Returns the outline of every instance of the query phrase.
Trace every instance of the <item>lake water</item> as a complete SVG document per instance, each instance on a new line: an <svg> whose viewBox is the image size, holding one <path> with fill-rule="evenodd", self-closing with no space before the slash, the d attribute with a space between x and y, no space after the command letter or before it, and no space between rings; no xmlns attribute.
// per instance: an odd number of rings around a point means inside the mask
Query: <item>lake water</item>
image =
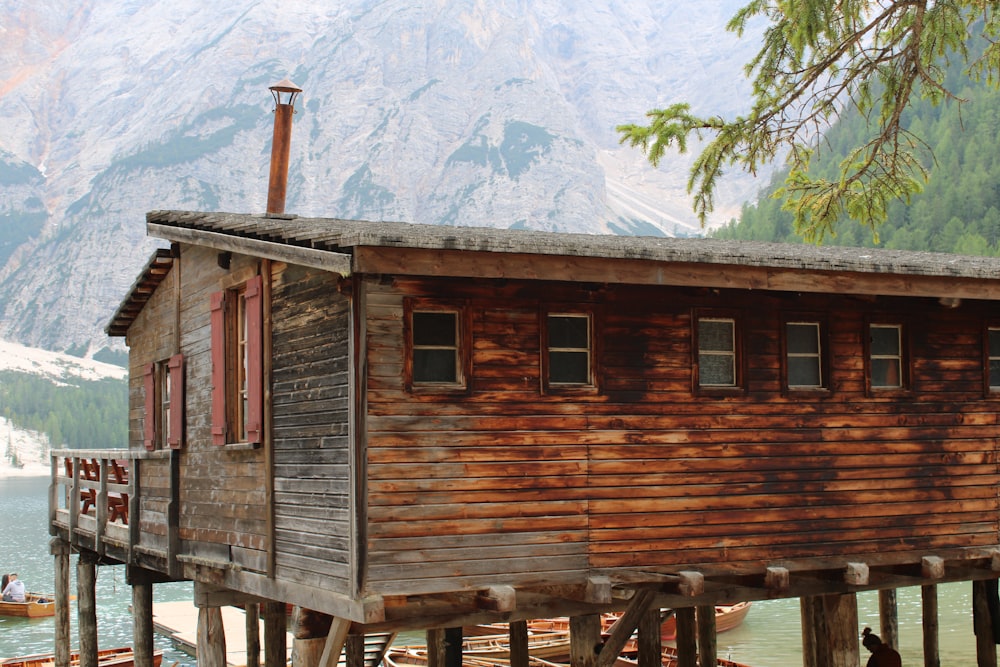
<svg viewBox="0 0 1000 667"><path fill-rule="evenodd" d="M0 478L0 572L17 571L31 591L50 592L54 589L54 560L50 553L47 526L47 478L16 478ZM802 663L799 600L756 601L745 622L738 628L718 636L719 655L756 667L800 667ZM972 629L971 583L940 585L938 594L942 667L968 667L976 664L975 641ZM131 588L126 584L124 566L100 566L97 580L99 647L106 648L133 644L130 608ZM0 658L54 650L54 619L17 619L0 617ZM908 666L923 665L920 587L902 588L897 592L902 663ZM859 628L869 624L877 633L879 627L877 593L859 594ZM188 583L154 585L154 601L191 600L191 587ZM195 667L194 659L172 647L167 639L157 636L157 646L165 650L164 665L179 663L178 667ZM77 637L75 603L71 609L72 637ZM76 556L71 558L72 586L75 590ZM868 652L862 649L862 664L867 661ZM417 634L416 641L423 642L422 635Z"/></svg>

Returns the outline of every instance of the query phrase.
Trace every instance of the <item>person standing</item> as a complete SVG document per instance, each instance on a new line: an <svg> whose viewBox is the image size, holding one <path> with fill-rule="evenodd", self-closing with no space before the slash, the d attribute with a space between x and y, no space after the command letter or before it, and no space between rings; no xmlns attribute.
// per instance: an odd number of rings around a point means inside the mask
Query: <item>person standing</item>
<svg viewBox="0 0 1000 667"><path fill-rule="evenodd" d="M17 573L10 573L7 584L0 593L4 602L25 602L25 587L23 582L18 578Z"/></svg>
<svg viewBox="0 0 1000 667"><path fill-rule="evenodd" d="M865 667L901 667L901 657L899 653L887 644L883 643L879 636L873 633L870 627L865 627L862 634L862 643L872 654Z"/></svg>

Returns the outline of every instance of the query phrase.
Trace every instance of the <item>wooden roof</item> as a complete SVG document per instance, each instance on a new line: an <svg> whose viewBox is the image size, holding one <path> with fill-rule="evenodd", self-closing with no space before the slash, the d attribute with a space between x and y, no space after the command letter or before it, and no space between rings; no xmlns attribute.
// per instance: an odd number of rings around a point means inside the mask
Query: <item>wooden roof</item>
<svg viewBox="0 0 1000 667"><path fill-rule="evenodd" d="M164 277L168 274L173 262L173 257L169 249L158 249L153 253L140 274L131 287L127 295L114 314L105 329L106 333L110 336L125 336L129 327L151 296Z"/></svg>

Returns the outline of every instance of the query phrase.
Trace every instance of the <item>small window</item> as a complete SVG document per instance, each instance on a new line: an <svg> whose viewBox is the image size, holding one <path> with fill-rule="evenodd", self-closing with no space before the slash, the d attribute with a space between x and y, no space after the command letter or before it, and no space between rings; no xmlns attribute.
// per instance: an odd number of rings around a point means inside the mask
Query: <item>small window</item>
<svg viewBox="0 0 1000 667"><path fill-rule="evenodd" d="M263 347L262 296L263 283L261 276L255 276L243 284L212 294L211 299L212 393L212 442L218 445L237 443L260 444L263 430L263 380L262 351Z"/></svg>
<svg viewBox="0 0 1000 667"><path fill-rule="evenodd" d="M698 382L701 387L734 387L738 385L737 368L736 325L734 318L698 318Z"/></svg>
<svg viewBox="0 0 1000 667"><path fill-rule="evenodd" d="M183 355L177 354L165 360L149 364L144 371L145 410L144 445L148 450L172 448L180 448L183 442L184 422L184 374Z"/></svg>
<svg viewBox="0 0 1000 667"><path fill-rule="evenodd" d="M879 324L870 324L869 331L870 383L872 388L881 389L896 389L904 387L903 362L902 329L901 325Z"/></svg>
<svg viewBox="0 0 1000 667"><path fill-rule="evenodd" d="M785 326L785 342L787 385L789 389L813 389L826 387L823 369L822 329L819 322L788 321Z"/></svg>
<svg viewBox="0 0 1000 667"><path fill-rule="evenodd" d="M591 318L589 314L551 313L547 315L546 327L547 373L549 386L570 385L592 385L591 363L592 353Z"/></svg>
<svg viewBox="0 0 1000 667"><path fill-rule="evenodd" d="M412 380L415 385L453 385L462 383L460 356L460 342L461 338L459 313L455 311L433 311L413 310L412 315Z"/></svg>
<svg viewBox="0 0 1000 667"><path fill-rule="evenodd" d="M991 327L987 329L987 353L988 375L988 384L990 392L1000 392L1000 328Z"/></svg>
<svg viewBox="0 0 1000 667"><path fill-rule="evenodd" d="M158 421L159 433L158 444L160 448L169 448L171 421L171 387L170 368L168 362L159 362L157 365L157 373L159 401L159 417Z"/></svg>

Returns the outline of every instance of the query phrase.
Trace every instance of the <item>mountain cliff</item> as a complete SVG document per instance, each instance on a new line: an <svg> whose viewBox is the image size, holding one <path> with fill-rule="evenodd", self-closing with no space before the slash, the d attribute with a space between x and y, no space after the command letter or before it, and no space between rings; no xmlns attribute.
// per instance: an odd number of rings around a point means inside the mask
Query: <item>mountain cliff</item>
<svg viewBox="0 0 1000 667"><path fill-rule="evenodd" d="M144 233L144 212L153 209L263 211L266 198L273 102L267 87L287 77L303 88L294 122L287 213L437 224L621 234L684 235L700 233L684 189L688 159L677 159L654 171L636 149L619 146L614 126L641 120L648 109L687 99L701 112L736 113L750 96L740 68L757 48L755 39L738 39L723 28L742 0L711 2L663 0L456 0L451 2L259 0L206 3L187 0L52 0L42 3L14 0L0 8L0 231L0 338L88 357L110 344L102 329L154 246ZM720 222L734 213L756 186L747 180L731 180L722 186Z"/></svg>

